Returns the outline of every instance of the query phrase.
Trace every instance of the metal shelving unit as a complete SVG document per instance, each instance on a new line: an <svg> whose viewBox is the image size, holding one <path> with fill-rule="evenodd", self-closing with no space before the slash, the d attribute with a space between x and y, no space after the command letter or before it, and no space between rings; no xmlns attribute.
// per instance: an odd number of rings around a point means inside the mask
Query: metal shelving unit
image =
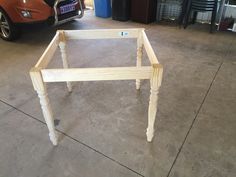
<svg viewBox="0 0 236 177"><path fill-rule="evenodd" d="M226 9L228 7L235 8L236 11L236 5L230 4L229 5L229 1L225 0L222 0L221 3L219 11L219 15L218 28L217 27L218 31L220 27L220 24L225 15ZM235 21L232 29L230 28L228 28L228 31L231 31L236 32L236 21Z"/></svg>

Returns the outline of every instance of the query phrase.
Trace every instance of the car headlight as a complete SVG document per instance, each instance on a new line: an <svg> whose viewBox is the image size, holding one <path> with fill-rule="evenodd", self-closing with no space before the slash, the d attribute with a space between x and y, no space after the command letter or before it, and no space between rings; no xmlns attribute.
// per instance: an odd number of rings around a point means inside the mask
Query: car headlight
<svg viewBox="0 0 236 177"><path fill-rule="evenodd" d="M27 18L31 18L32 17L30 11L26 10L21 10L21 13L23 17Z"/></svg>

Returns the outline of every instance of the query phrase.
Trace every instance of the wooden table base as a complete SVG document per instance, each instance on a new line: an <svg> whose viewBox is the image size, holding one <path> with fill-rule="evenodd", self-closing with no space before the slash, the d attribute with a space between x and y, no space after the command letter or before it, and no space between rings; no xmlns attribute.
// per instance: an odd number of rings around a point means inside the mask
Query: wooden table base
<svg viewBox="0 0 236 177"><path fill-rule="evenodd" d="M154 126L157 109L158 94L162 79L163 67L159 63L143 28L138 28L136 29L112 29L92 30L88 30L58 31L45 51L35 66L30 70L30 74L34 88L38 95L45 120L49 130L49 136L53 145L57 145L58 141L57 135L55 128L53 116L47 93L46 84L48 82L66 82L68 90L70 93L72 90L71 81L91 81L114 80L136 80L136 89L140 89L141 80L146 79L150 79L150 97L148 113L148 127L146 133L148 142L152 141L154 134ZM125 39L128 38L137 38L137 62L136 67L119 67L97 68L69 68L66 50L66 43L68 40L85 39ZM61 53L63 68L59 69L46 69L54 54L59 45ZM151 65L149 66L142 66L142 61L143 49L145 49Z"/></svg>

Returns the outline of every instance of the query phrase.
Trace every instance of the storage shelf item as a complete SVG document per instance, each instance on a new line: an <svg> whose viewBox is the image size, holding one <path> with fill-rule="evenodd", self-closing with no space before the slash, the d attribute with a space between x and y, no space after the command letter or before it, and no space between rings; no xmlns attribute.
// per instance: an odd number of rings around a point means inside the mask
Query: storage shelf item
<svg viewBox="0 0 236 177"><path fill-rule="evenodd" d="M147 24L152 22L156 21L156 16L157 4L157 0L131 0L131 20L134 21Z"/></svg>
<svg viewBox="0 0 236 177"><path fill-rule="evenodd" d="M181 5L182 1L180 0L160 0L157 5L157 18L156 16L157 21L166 20L177 20L179 18L181 11Z"/></svg>
<svg viewBox="0 0 236 177"><path fill-rule="evenodd" d="M131 5L131 1L129 0L113 0L112 3L112 18L113 20L124 21L128 21L130 18Z"/></svg>
<svg viewBox="0 0 236 177"><path fill-rule="evenodd" d="M95 14L98 17L107 18L111 17L111 1L109 0L94 0Z"/></svg>

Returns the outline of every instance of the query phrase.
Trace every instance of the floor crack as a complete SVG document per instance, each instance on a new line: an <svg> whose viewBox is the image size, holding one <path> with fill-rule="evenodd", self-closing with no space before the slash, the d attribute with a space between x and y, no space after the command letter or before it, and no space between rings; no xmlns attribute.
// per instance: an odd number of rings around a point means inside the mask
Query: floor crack
<svg viewBox="0 0 236 177"><path fill-rule="evenodd" d="M204 103L207 97L214 82L218 73L220 70L224 62L221 62L211 82L203 99L200 105L194 118L191 123L189 130L188 130L186 135L183 141L175 158L173 162L167 175L167 177L169 177L172 170L181 152L184 145L191 130L192 129L195 122L197 118Z"/></svg>
<svg viewBox="0 0 236 177"><path fill-rule="evenodd" d="M71 139L84 146L108 159L121 166L138 175L142 177L146 177L145 176L134 170L118 161L101 152L90 146L84 143L83 142L76 139L62 131L58 129L56 129L56 131ZM23 114L43 124L46 126L46 123L41 120L40 120L37 118L25 112L10 104L2 100L0 100L0 102L1 102L9 106L15 110L22 113Z"/></svg>

